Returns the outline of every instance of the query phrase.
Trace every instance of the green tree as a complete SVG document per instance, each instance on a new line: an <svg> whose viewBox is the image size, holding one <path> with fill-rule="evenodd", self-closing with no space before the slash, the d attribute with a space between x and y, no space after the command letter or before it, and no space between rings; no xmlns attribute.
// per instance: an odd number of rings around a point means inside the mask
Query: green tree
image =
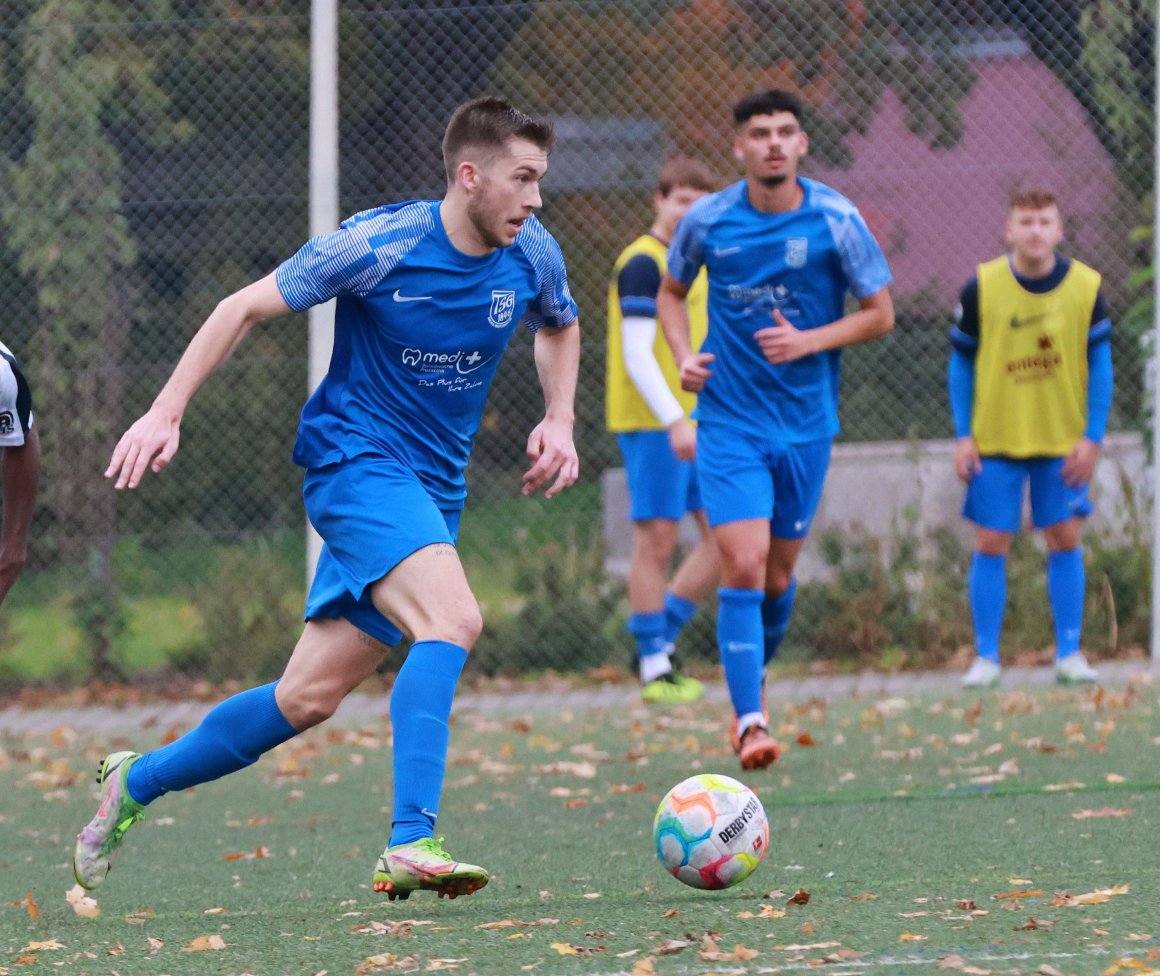
<svg viewBox="0 0 1160 976"><path fill-rule="evenodd" d="M1090 94L1102 117L1103 140L1118 163L1126 185L1137 201L1143 201L1152 185L1152 150L1155 144L1155 60L1154 41L1156 6L1154 0L1096 0L1083 11L1080 27L1084 40L1081 61L1091 80Z"/></svg>
<svg viewBox="0 0 1160 976"><path fill-rule="evenodd" d="M115 675L110 648L123 623L112 557L117 531L115 497L101 477L114 436L124 382L123 360L135 304L134 267L136 250L120 210L122 162L110 139L110 129L132 117L157 118L163 98L150 81L150 57L132 30L108 31L106 26L162 10L162 2L127 5L101 0L44 0L28 21L23 44L24 92L33 120L22 159L4 166L8 188L0 209L10 248L19 255L19 269L33 282L38 321L29 356L37 364L38 400L51 406L53 421L42 424L45 449L43 500L54 525L62 559L83 569L83 581L73 606L88 639L93 673L100 678Z"/></svg>

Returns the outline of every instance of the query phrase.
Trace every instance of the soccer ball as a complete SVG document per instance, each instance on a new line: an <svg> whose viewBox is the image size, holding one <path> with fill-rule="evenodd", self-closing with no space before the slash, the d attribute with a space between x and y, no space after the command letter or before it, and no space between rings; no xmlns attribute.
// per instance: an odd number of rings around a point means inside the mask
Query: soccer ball
<svg viewBox="0 0 1160 976"><path fill-rule="evenodd" d="M769 841L768 820L758 797L742 783L726 775L703 774L690 777L673 787L662 800L655 814L653 832L658 858L668 871L682 883L700 889L719 890L733 886L747 878L766 855Z"/></svg>

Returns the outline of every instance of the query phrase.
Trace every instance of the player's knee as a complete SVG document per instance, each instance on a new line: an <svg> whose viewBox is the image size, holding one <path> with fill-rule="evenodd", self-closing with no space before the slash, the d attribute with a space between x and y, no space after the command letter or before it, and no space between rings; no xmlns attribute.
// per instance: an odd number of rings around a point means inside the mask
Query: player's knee
<svg viewBox="0 0 1160 976"><path fill-rule="evenodd" d="M321 682L313 682L308 685L304 685L284 677L278 684L277 693L277 702L279 709L292 727L300 732L323 723L333 715L344 696Z"/></svg>
<svg viewBox="0 0 1160 976"><path fill-rule="evenodd" d="M482 613L477 602L473 600L463 602L453 609L441 615L441 619L433 623L434 629L432 636L428 639L442 640L470 650L478 639L483 629Z"/></svg>
<svg viewBox="0 0 1160 976"><path fill-rule="evenodd" d="M766 554L746 551L730 553L722 559L722 579L726 586L733 588L754 589L764 589L766 584Z"/></svg>
<svg viewBox="0 0 1160 976"><path fill-rule="evenodd" d="M784 567L769 567L767 571L767 577L765 587L766 593L771 597L776 599L785 593L790 587L793 581L793 569Z"/></svg>

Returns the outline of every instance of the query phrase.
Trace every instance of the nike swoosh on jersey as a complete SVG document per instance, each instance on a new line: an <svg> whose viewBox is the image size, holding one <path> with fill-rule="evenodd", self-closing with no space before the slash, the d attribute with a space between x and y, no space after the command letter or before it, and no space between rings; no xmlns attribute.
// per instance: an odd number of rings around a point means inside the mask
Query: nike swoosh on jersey
<svg viewBox="0 0 1160 976"><path fill-rule="evenodd" d="M1046 317L1048 313L1039 313L1033 315L1027 316L1021 319L1017 316L1012 316L1010 322L1010 327L1016 329L1040 320Z"/></svg>
<svg viewBox="0 0 1160 976"><path fill-rule="evenodd" d="M740 245L726 248L716 247L714 249L715 256L722 257L737 253L739 253L742 249Z"/></svg>
<svg viewBox="0 0 1160 976"><path fill-rule="evenodd" d="M431 300L434 296L404 296L398 289L392 295L393 301L401 303L408 302Z"/></svg>

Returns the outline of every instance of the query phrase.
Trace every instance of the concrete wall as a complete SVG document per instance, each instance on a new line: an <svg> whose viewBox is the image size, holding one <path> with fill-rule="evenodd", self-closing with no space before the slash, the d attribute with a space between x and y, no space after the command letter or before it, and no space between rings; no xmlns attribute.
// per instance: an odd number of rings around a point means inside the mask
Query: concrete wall
<svg viewBox="0 0 1160 976"><path fill-rule="evenodd" d="M919 527L951 526L968 545L973 536L972 527L961 518L963 488L953 471L953 440L910 442L877 442L835 445L831 465L818 514L798 565L798 578L815 579L825 571L818 549L818 539L826 529L859 526L888 541L896 524L916 515ZM1109 434L1091 487L1096 508L1087 531L1118 537L1133 519L1148 518L1151 491L1147 488L1148 466L1142 440L1138 433ZM611 574L626 575L631 553L631 534L624 469L606 469L602 479L606 568ZM691 542L696 536L694 524L687 518L682 527L682 538Z"/></svg>

